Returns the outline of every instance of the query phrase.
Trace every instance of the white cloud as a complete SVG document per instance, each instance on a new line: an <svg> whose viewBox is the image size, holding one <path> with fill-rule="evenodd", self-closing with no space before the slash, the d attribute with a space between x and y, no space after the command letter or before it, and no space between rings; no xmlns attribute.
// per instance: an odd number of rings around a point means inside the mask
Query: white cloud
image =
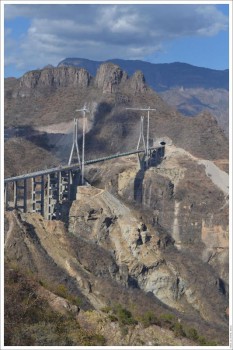
<svg viewBox="0 0 233 350"><path fill-rule="evenodd" d="M41 67L49 63L56 65L60 60L66 57L83 57L91 59L100 60L112 58L141 59L163 49L164 42L170 41L178 37L191 36L215 36L219 31L228 29L228 18L224 15L213 5L91 5L37 5L5 5L5 20L15 20L19 17L26 17L31 23L27 33L16 42L12 43L10 24L8 26L5 64L9 64L15 61L17 65L26 67L33 62L36 67ZM12 48L16 44L18 49Z"/></svg>

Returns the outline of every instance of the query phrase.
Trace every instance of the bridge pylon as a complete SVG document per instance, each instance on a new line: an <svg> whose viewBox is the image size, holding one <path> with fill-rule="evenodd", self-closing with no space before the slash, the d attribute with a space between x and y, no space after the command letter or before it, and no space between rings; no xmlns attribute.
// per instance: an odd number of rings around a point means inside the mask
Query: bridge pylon
<svg viewBox="0 0 233 350"><path fill-rule="evenodd" d="M126 108L126 110L145 111L147 111L147 125L146 142L146 146L145 144L143 127L144 119L141 115L140 137L139 135L138 146L136 147L139 147L140 142L141 138L142 138L145 151L146 163L146 167L148 167L149 160L150 156L149 137L150 131L150 111L156 111L156 109L153 109L149 107L147 108L132 108L128 107L130 108Z"/></svg>
<svg viewBox="0 0 233 350"><path fill-rule="evenodd" d="M77 112L83 112L83 124L82 141L82 152L81 169L81 182L83 186L84 184L84 174L85 156L85 143L86 125L86 112L89 113L91 112L86 108L86 105L83 105L85 106L81 109L74 110Z"/></svg>
<svg viewBox="0 0 233 350"><path fill-rule="evenodd" d="M137 150L139 149L141 140L142 140L143 146L146 152L146 146L144 136L144 117L142 116L141 115L140 131L140 133L137 146Z"/></svg>
<svg viewBox="0 0 233 350"><path fill-rule="evenodd" d="M73 142L70 155L68 163L68 165L71 165L72 160L74 152L75 149L76 151L79 165L80 163L80 157L78 144L77 129L77 118L74 118L74 122L73 137Z"/></svg>

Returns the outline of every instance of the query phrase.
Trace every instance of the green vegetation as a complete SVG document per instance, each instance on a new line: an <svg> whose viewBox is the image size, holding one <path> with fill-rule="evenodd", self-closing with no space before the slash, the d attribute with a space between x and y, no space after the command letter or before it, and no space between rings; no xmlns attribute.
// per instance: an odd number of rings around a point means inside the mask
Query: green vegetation
<svg viewBox="0 0 233 350"><path fill-rule="evenodd" d="M118 323L122 326L130 325L134 325L138 323L136 319L135 320L132 314L132 313L121 305L119 304L117 304L112 307L108 306L102 308L102 311L108 314L108 318L109 318L111 322L120 322Z"/></svg>
<svg viewBox="0 0 233 350"><path fill-rule="evenodd" d="M5 345L10 346L48 346L55 345L64 346L81 345L86 346L105 345L107 340L100 334L95 333L89 329L83 329L73 314L62 315L51 308L45 300L38 297L36 291L39 284L48 290L68 300L73 304L80 305L80 299L71 294L68 289L64 284L51 285L46 281L39 280L39 282L29 273L20 271L17 264L6 265L5 276ZM136 306L129 310L119 303L114 305L104 307L101 311L107 314L109 322L118 322L123 337L128 334L129 328L139 323L145 328L154 325L173 331L176 337L185 337L197 344L203 346L217 346L216 342L208 340L193 327L184 326L176 316L169 313L157 314L150 310L141 314L137 312Z"/></svg>
<svg viewBox="0 0 233 350"><path fill-rule="evenodd" d="M172 329L174 325L175 320L175 316L171 314L163 314L161 315L160 316L161 324L164 326L170 328L168 329Z"/></svg>
<svg viewBox="0 0 233 350"><path fill-rule="evenodd" d="M53 292L59 296L64 298L66 299L72 304L79 306L82 304L82 300L78 297L71 294L68 290L66 286L62 284L60 284L58 285L52 289Z"/></svg>
<svg viewBox="0 0 233 350"><path fill-rule="evenodd" d="M5 263L5 333L4 346L75 346L79 345L88 346L105 345L106 341L102 335L96 334L90 330L83 329L73 314L62 315L52 309L45 300L39 297L36 292L38 284L32 277L20 272L18 268L10 268ZM59 285L57 289L58 293L64 297L73 298L63 285Z"/></svg>
<svg viewBox="0 0 233 350"><path fill-rule="evenodd" d="M124 308L119 304L113 308L113 312L114 311L116 318L117 316L118 321L120 324L121 325L134 325L138 323L133 317L131 312L128 310Z"/></svg>
<svg viewBox="0 0 233 350"><path fill-rule="evenodd" d="M200 335L196 329L192 327L192 328L187 327L185 326L179 321L177 319L174 315L170 314L162 314L158 316L157 316L151 311L147 311L142 315L138 318L139 322L146 328L152 325L156 325L173 331L175 336L178 337L185 337L191 340L200 345L212 346L216 346L218 344L214 341L211 341L207 340L204 336Z"/></svg>
<svg viewBox="0 0 233 350"><path fill-rule="evenodd" d="M82 304L82 299L70 293L68 289L64 284L52 285L47 282L47 281L39 279L39 284L48 290L57 295L68 300L71 304L78 306L81 306Z"/></svg>
<svg viewBox="0 0 233 350"><path fill-rule="evenodd" d="M155 314L151 311L149 311L145 312L140 318L140 321L145 328L149 327L151 325L156 325L161 326L161 322Z"/></svg>

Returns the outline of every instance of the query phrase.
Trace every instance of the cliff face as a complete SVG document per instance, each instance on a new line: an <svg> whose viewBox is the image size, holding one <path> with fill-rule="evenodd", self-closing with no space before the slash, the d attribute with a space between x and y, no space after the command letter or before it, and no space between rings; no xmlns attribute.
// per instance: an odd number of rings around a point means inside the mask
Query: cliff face
<svg viewBox="0 0 233 350"><path fill-rule="evenodd" d="M37 214L19 214L15 211L6 213L6 229L5 244L6 258L29 270L40 280L50 284L62 284L82 300L81 310L94 309L101 311L104 307L120 304L142 315L149 310L157 316L173 312L181 323L195 328L200 333L218 340L221 344L225 344L225 338L227 331L227 320L225 312L227 305L227 282L219 273L210 260L206 261L204 253L211 248L204 233L209 226L207 222L202 226L203 233L200 237L200 228L192 234L195 240L190 244L184 234L179 236L176 225L186 221L188 213L181 215L179 211L184 205L183 200L173 198L175 190L171 187L171 176L176 186L184 179L185 167L182 174L178 175L175 169L164 168L164 175L155 176L157 187L149 188L151 170L143 179L142 207L140 211L130 198L132 182L138 171L137 163L134 159L126 159L123 163L100 169L99 174L90 169L98 183L98 176L103 177L98 187L87 186L78 188L77 196L70 210L67 228L61 221L47 221ZM215 264L226 272L219 260L221 256L215 251ZM86 319L93 323L88 314L80 314L80 320ZM218 235L223 243L224 237L224 225ZM118 340L117 335L111 338L111 346ZM192 225L192 221L185 226L188 233ZM138 345L133 336L129 344ZM105 335L107 327L103 326L100 333ZM162 204L168 208L163 211L159 211ZM167 220L161 220L161 213ZM102 170L108 180L101 175ZM94 321L95 329L99 329ZM122 346L126 340L122 339Z"/></svg>
<svg viewBox="0 0 233 350"><path fill-rule="evenodd" d="M27 73L17 81L8 80L5 89L5 124L15 126L26 125L32 127L48 126L48 134L51 126L74 120L74 111L78 108L82 108L85 103L92 112L88 116L91 126L88 130L87 141L87 152L95 153L117 152L126 149L134 148L137 143L140 117L139 112L133 111L126 111L126 107L138 108L148 106L157 110L151 114L150 125L150 138L158 138L166 136L172 139L174 143L197 156L201 156L205 159L219 159L227 156L228 148L227 140L219 128L215 119L208 113L201 114L195 118L186 118L170 108L155 92L146 85L144 77L139 70L130 77L118 66L111 63L100 65L96 78L92 78L88 72L81 68L69 67L49 68L39 71L35 71Z"/></svg>
<svg viewBox="0 0 233 350"><path fill-rule="evenodd" d="M181 241L173 233L174 237L161 233L159 227L153 226L147 221L142 221L125 205L118 199L106 190L95 191L89 187L78 190L77 202L73 202L70 213L69 231L76 235L87 239L109 251L113 254L119 270L114 278L129 287L136 287L147 292L151 292L166 305L187 313L193 309L198 311L204 319L213 322L219 314L221 320L221 308L226 309L222 295L218 293L218 288L214 291L212 287L217 281L217 275L208 265L204 265L202 260L196 257L192 263L188 260L185 252L180 252L174 246L182 245ZM80 257L92 272L96 270L95 264L89 260L86 252L82 257L80 252ZM193 283L193 274L198 276L199 282ZM202 294L203 283L205 283L206 293ZM193 273L189 274L191 268ZM112 271L117 271L115 267Z"/></svg>
<svg viewBox="0 0 233 350"><path fill-rule="evenodd" d="M97 72L95 80L95 83L97 87L102 89L103 93L110 93L115 92L118 87L120 84L125 82L128 78L127 74L120 69L120 67L111 63L108 63L101 65Z"/></svg>
<svg viewBox="0 0 233 350"><path fill-rule="evenodd" d="M129 88L131 92L136 93L142 93L150 89L145 85L145 79L143 73L140 71L135 72L131 78L128 77L127 73L123 71L120 67L111 63L106 63L101 65L97 71L96 77L95 79L95 83L97 87L102 89L103 93L111 93L119 91L120 88Z"/></svg>
<svg viewBox="0 0 233 350"><path fill-rule="evenodd" d="M166 233L169 235L159 243L163 246L167 244L176 248L184 259L183 264L188 263L187 254L192 255L193 266L198 269L193 273L201 279L200 272L209 275L213 273L218 275L216 282L220 279L223 287L222 294L228 295L228 241L229 237L228 208L228 174L216 167L213 162L206 162L195 157L182 149L169 144L166 148L165 159L158 165L144 172L140 171L131 158L124 166L111 163L107 169L104 165L95 170L91 167L87 174L89 181L106 188L116 194L139 211L146 222L147 228L150 224L153 231ZM170 258L174 261L172 257L172 252ZM200 302L195 301L196 305Z"/></svg>
<svg viewBox="0 0 233 350"><path fill-rule="evenodd" d="M127 60L113 59L112 62L118 65L131 76L138 70L142 71L145 77L147 84L160 94L160 95L167 103L175 108L181 113L186 116L195 116L200 113L207 110L214 115L219 125L225 132L228 137L229 125L229 70L220 71L197 67L192 66L184 63L156 64L135 60ZM58 66L73 66L86 68L94 77L100 65L104 63L80 58L67 58L58 64Z"/></svg>
<svg viewBox="0 0 233 350"><path fill-rule="evenodd" d="M130 79L128 76L120 67L111 63L105 63L100 66L94 79L85 69L68 66L62 66L58 68L46 68L42 70L32 71L25 74L19 80L19 96L25 97L25 94L29 95L33 95L37 89L43 93L43 89L47 90L48 89L54 90L60 88L73 88L84 89L88 87L93 80L95 86L100 89L105 94L117 92L126 82L127 84L133 92L137 92L141 93L146 91L148 89L145 83L145 79L141 71L137 71ZM16 97L17 93L12 96Z"/></svg>
<svg viewBox="0 0 233 350"><path fill-rule="evenodd" d="M25 74L19 79L5 79L5 126L16 126L25 125L29 126L36 125L51 125L59 122L70 121L73 119L75 110L83 107L85 102L90 110L92 105L100 105L107 102L124 105L134 99L136 95L144 94L153 92L146 85L144 77L141 72L136 72L131 78L118 66L111 63L107 63L100 66L95 79L85 69L81 68L63 66L56 68L46 68L29 72Z"/></svg>
<svg viewBox="0 0 233 350"><path fill-rule="evenodd" d="M149 310L160 317L164 314L172 312L180 322L196 329L202 334L225 345L228 328L227 310L228 300L228 213L227 174L215 166L213 162L206 162L175 146L166 138L167 143L165 157L156 166L152 166L145 172L141 171L136 156L130 156L117 161L113 160L99 165L91 165L86 168L86 179L95 186L78 187L76 199L72 204L66 224L59 221L47 221L37 214L20 214L15 211L6 213L5 235L5 245L6 259L16 262L21 268L28 269L40 280L54 284L65 285L67 289L82 299L82 311L80 320L89 320L96 331L100 329L92 319L100 316L103 308L120 304L134 312L140 318ZM96 315L88 316L85 312L89 309L99 310ZM112 345L118 339L117 335L109 338ZM101 334L106 334L108 326L101 327ZM130 344L138 345L133 335ZM121 344L125 345L126 339L122 339ZM52 296L48 293L49 302Z"/></svg>
<svg viewBox="0 0 233 350"><path fill-rule="evenodd" d="M86 102L89 109L86 140L86 158L93 159L99 156L114 154L135 149L138 141L140 125L140 113L133 111L126 111L126 107L154 106L157 110L150 115L150 143L155 145L162 140L166 141L166 152L164 157L156 160L146 171L139 167L137 156L130 156L87 167L85 176L91 186L79 187L76 200L72 204L65 224L60 221L47 221L37 214L23 214L16 211L6 212L5 239L6 259L31 272L39 280L58 285L62 284L71 292L82 299L82 312L94 309L101 313L102 308L121 304L135 314L139 321L148 310L159 316L171 312L174 318L206 334L209 339L217 338L222 345L226 343L228 330L226 310L228 301L228 175L225 171L228 165L228 144L212 115L205 113L195 118L186 118L167 106L159 96L147 86L142 73L137 71L131 78L116 65L108 63L100 66L96 78L92 78L85 70L71 67L47 68L41 71L29 72L17 81L10 79L6 94L6 122L22 126L23 139L31 136L30 141L55 153L54 145L58 141L58 158L67 161L64 148L66 139L69 156L71 138L68 132L74 116L74 111ZM13 139L5 142L8 173L16 172L31 163L32 149L30 142L17 142ZM34 151L33 165L38 168L36 160L46 168L46 162L52 162L48 154L37 147ZM78 122L78 136L82 127L81 118ZM14 152L18 145L19 156L13 157ZM35 126L44 132L36 134ZM19 158L25 153L25 164ZM10 163L13 158L15 167L11 169ZM169 323L170 330L176 327Z"/></svg>
<svg viewBox="0 0 233 350"><path fill-rule="evenodd" d="M90 85L91 77L87 71L82 68L78 69L74 67L63 67L61 68L47 68L42 70L27 72L19 81L19 88L21 91L21 96L23 95L23 91L26 90L28 94L33 94L34 89L41 89L45 88L54 89L61 87L86 88Z"/></svg>

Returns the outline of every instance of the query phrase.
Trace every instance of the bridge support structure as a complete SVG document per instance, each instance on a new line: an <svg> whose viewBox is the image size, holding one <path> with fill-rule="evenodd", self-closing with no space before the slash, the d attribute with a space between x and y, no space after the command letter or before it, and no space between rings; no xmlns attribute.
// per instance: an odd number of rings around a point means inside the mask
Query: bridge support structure
<svg viewBox="0 0 233 350"><path fill-rule="evenodd" d="M44 212L45 206L44 207L45 191L45 186L44 175L42 175L37 177L32 177L32 212L36 212L42 214L40 215L44 216L45 210Z"/></svg>
<svg viewBox="0 0 233 350"><path fill-rule="evenodd" d="M16 208L22 210L23 212L27 212L27 183L26 179L22 179L24 180L17 180L13 182L13 202L14 208ZM5 188L5 197L7 200L5 205L8 206L8 190L9 189Z"/></svg>
<svg viewBox="0 0 233 350"><path fill-rule="evenodd" d="M5 210L8 210L9 206L9 191L8 187L9 185L10 184L6 183L4 185L4 206Z"/></svg>
<svg viewBox="0 0 233 350"><path fill-rule="evenodd" d="M67 213L72 201L75 200L77 187L81 184L82 174L79 163L74 165L53 168L8 178L4 180L4 201L5 209L9 210L13 208L18 209L24 212L38 212L48 220L57 219L63 219L67 217ZM127 152L119 154L119 153L109 156L86 161L84 165L89 165L105 161L116 158L127 156L134 154L142 155L141 164L141 168L145 170L146 160L145 149L139 149ZM156 166L159 161L157 158L161 160L164 156L165 152L165 142L161 142L159 147L153 147L148 150L150 166ZM28 184L31 180L31 191L30 191ZM31 192L31 201L29 197ZM13 202L8 199L12 199L13 196Z"/></svg>
<svg viewBox="0 0 233 350"><path fill-rule="evenodd" d="M46 174L40 174L34 173L34 175L26 178L16 177L16 180L4 182L4 204L5 210L18 209L24 213L29 212L42 214L47 220L57 219L61 219L62 215L64 218L72 202L76 198L77 186L79 186L81 181L81 173L79 167L75 169L61 169L57 168L57 170ZM8 199L13 198L13 202ZM31 187L30 185L31 180Z"/></svg>

